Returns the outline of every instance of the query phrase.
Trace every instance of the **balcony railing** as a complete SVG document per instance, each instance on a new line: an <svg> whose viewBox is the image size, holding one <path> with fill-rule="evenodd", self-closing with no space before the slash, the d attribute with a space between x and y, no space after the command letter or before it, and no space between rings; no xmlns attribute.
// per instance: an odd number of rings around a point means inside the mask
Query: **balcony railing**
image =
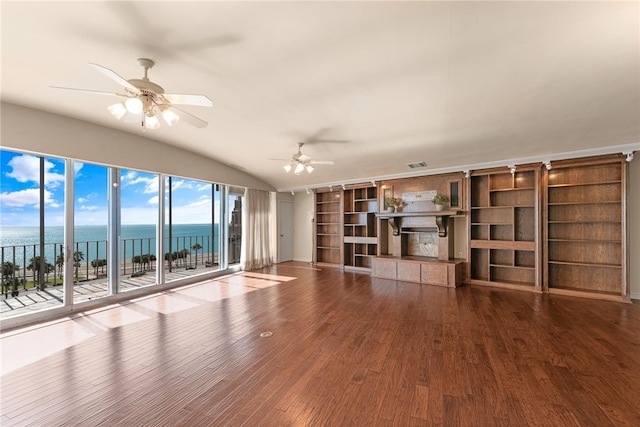
<svg viewBox="0 0 640 427"><path fill-rule="evenodd" d="M21 290L42 289L51 285L59 285L63 283L64 248L62 243L44 243L44 265L40 261L40 244L5 246L0 247L0 256L2 261L1 292L6 298L19 295ZM173 237L170 244L166 243L165 248L173 248L171 253L165 253L162 259L166 271L206 269L218 267L219 254L215 249L210 235ZM107 278L108 244L106 240L94 241L74 242L72 260L74 264L74 284ZM139 272L154 271L157 266L158 258L155 252L156 238L136 238L120 240L120 272L121 276L134 275ZM240 262L240 234L229 235L229 264ZM39 276L43 267L42 282Z"/></svg>

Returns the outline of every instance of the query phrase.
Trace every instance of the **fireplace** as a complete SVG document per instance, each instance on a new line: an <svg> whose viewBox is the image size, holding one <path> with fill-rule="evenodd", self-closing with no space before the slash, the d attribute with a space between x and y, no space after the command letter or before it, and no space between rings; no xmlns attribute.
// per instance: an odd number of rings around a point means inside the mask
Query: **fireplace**
<svg viewBox="0 0 640 427"><path fill-rule="evenodd" d="M403 233L406 233L407 241L407 256L413 256L439 258L439 237L437 228L432 228L430 229L424 229L416 230L408 229L408 232L403 229Z"/></svg>

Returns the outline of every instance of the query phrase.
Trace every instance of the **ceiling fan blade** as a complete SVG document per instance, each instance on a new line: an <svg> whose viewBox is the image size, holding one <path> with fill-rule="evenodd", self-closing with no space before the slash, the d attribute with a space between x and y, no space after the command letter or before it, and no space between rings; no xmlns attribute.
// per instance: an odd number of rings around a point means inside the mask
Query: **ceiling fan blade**
<svg viewBox="0 0 640 427"><path fill-rule="evenodd" d="M174 109L180 112L180 116L181 120L183 120L197 128L205 128L208 124L207 122L196 117L190 114L185 111L174 106L172 106L172 109Z"/></svg>
<svg viewBox="0 0 640 427"><path fill-rule="evenodd" d="M125 79L113 71L107 68L95 63L90 63L91 66L120 85L130 90L136 94L140 94L139 90Z"/></svg>
<svg viewBox="0 0 640 427"><path fill-rule="evenodd" d="M319 160L313 161L313 160L308 163L315 164L332 165L334 165L334 161L325 161Z"/></svg>
<svg viewBox="0 0 640 427"><path fill-rule="evenodd" d="M75 88L64 87L50 86L50 88L57 89L82 92L93 94L103 95L114 96L126 96L124 95L110 92L106 92L83 89Z"/></svg>
<svg viewBox="0 0 640 427"><path fill-rule="evenodd" d="M269 158L268 160L279 161L291 161L291 159L274 158Z"/></svg>
<svg viewBox="0 0 640 427"><path fill-rule="evenodd" d="M300 154L297 159L299 161L305 163L303 162L307 162L311 160L311 156L310 158L309 156L304 154Z"/></svg>
<svg viewBox="0 0 640 427"><path fill-rule="evenodd" d="M171 104L188 105L210 107L214 106L210 98L204 95L182 94L165 94L161 95L168 100Z"/></svg>

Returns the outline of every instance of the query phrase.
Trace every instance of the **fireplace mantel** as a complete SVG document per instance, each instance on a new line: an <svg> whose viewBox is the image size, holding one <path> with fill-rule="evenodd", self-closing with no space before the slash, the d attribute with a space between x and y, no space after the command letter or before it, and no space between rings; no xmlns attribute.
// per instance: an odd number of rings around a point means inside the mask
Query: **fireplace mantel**
<svg viewBox="0 0 640 427"><path fill-rule="evenodd" d="M465 211L442 210L444 211L403 212L383 212L375 215L378 217L384 219L388 219L389 224L392 228L392 232L394 236L399 236L401 231L403 218L414 217L435 217L436 225L438 229L438 235L441 237L447 237L447 232L449 217L452 216L463 215Z"/></svg>

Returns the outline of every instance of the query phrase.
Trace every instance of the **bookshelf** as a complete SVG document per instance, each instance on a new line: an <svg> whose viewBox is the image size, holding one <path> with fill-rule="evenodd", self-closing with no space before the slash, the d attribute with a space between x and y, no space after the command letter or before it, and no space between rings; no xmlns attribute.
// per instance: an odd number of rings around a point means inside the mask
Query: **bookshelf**
<svg viewBox="0 0 640 427"><path fill-rule="evenodd" d="M614 158L609 161L598 163L554 166L552 170L548 172L546 197L547 207L545 263L547 267L545 277L545 287L552 293L589 294L596 297L628 298L625 269L625 240L623 206L625 198L624 190L625 162L618 158Z"/></svg>
<svg viewBox="0 0 640 427"><path fill-rule="evenodd" d="M378 200L377 187L370 186L359 188L349 188L343 191L344 196L343 235L343 243L344 269L350 271L370 272L373 258L377 253L378 238L376 214L378 206Z"/></svg>
<svg viewBox="0 0 640 427"><path fill-rule="evenodd" d="M315 196L316 250L316 263L332 266L342 266L342 191L330 191L322 192L316 191Z"/></svg>
<svg viewBox="0 0 640 427"><path fill-rule="evenodd" d="M541 280L539 280L538 221L538 197L539 168L525 168L512 174L508 171L478 173L470 177L470 223L469 266L468 275L470 283L520 289L524 289L541 292Z"/></svg>

